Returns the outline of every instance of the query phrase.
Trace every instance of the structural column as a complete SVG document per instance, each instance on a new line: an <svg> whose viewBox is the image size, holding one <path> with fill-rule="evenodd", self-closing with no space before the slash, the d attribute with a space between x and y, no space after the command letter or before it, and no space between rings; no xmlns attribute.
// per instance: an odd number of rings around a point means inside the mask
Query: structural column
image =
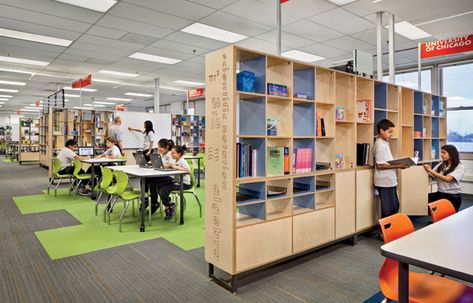
<svg viewBox="0 0 473 303"><path fill-rule="evenodd" d="M383 31L382 14L383 14L381 11L376 13L377 19L377 79L380 81L384 80L383 79L383 72L382 53L382 29Z"/></svg>
<svg viewBox="0 0 473 303"><path fill-rule="evenodd" d="M154 81L154 111L155 113L159 113L160 111L160 93L159 95L160 89L160 82L159 78L155 78Z"/></svg>
<svg viewBox="0 0 473 303"><path fill-rule="evenodd" d="M394 22L395 18L394 14L390 13L389 16L389 82L391 83L395 83L395 67L394 62L395 64L395 57L394 59L395 54L394 49L395 51L394 31L395 33L395 24Z"/></svg>
<svg viewBox="0 0 473 303"><path fill-rule="evenodd" d="M281 2L280 0L276 0L277 4L277 55L280 56L281 56L281 47L282 43L281 38L281 23L282 25L281 18Z"/></svg>

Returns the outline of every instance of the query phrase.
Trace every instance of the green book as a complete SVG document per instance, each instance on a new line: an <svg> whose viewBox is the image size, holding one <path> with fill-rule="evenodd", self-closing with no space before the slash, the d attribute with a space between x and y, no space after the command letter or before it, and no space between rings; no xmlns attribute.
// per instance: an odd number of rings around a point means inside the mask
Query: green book
<svg viewBox="0 0 473 303"><path fill-rule="evenodd" d="M267 175L284 175L284 147L268 147L267 150Z"/></svg>

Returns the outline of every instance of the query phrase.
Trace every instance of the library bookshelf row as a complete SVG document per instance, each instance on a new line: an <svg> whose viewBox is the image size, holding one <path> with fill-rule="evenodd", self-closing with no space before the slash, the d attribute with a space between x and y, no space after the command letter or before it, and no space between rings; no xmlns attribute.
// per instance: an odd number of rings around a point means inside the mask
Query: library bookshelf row
<svg viewBox="0 0 473 303"><path fill-rule="evenodd" d="M39 119L21 118L19 120L19 135L18 158L19 164L26 162L39 162Z"/></svg>
<svg viewBox="0 0 473 303"><path fill-rule="evenodd" d="M105 140L108 127L113 123L114 112L109 111L87 110L80 110L61 108L49 108L48 111L42 114L39 121L39 140L40 162L41 166L49 167L51 172L51 164L53 159L65 145L66 141L70 139L76 140L79 146L91 146L95 148L97 152L106 150Z"/></svg>
<svg viewBox="0 0 473 303"><path fill-rule="evenodd" d="M204 151L205 145L205 116L190 115L172 114L171 117L171 137L174 142L178 145L186 145L187 151L195 154Z"/></svg>
<svg viewBox="0 0 473 303"><path fill-rule="evenodd" d="M372 148L377 131L376 124L385 117L396 125L390 145L394 158L418 155L421 161L438 161L440 146L446 143L446 98L387 83L377 81L272 55L232 46L207 54L206 59L206 116L207 120L206 159L206 234L205 257L211 268L215 266L233 276L348 237L375 227L377 214L374 201ZM400 172L400 197L402 210L427 212L427 190L417 195L414 187L405 185L410 181L420 183L425 179L426 186L418 186L423 190L429 185L428 178L422 167L418 166ZM416 208L407 203L423 204ZM418 201L407 198L415 195Z"/></svg>

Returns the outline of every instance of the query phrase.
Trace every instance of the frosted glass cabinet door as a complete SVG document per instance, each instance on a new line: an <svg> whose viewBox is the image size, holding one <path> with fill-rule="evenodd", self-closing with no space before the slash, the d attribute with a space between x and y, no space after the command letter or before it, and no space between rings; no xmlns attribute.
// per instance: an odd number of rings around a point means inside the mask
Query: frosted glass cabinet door
<svg viewBox="0 0 473 303"><path fill-rule="evenodd" d="M429 178L423 166L413 166L407 169L400 170L399 187L398 191L400 202L400 212L404 213L407 215L428 215L428 194L430 191Z"/></svg>

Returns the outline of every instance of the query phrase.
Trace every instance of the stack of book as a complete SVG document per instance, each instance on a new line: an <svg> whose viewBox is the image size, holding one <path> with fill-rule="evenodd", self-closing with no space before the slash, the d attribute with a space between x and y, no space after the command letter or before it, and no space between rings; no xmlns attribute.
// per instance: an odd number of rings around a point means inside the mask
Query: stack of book
<svg viewBox="0 0 473 303"><path fill-rule="evenodd" d="M257 150L253 148L250 144L236 143L236 158L237 156L236 163L237 163L236 170L236 174L238 178L249 177L256 176L257 158Z"/></svg>
<svg viewBox="0 0 473 303"><path fill-rule="evenodd" d="M312 172L313 168L313 149L311 148L296 148L294 149L293 160L293 173L307 173Z"/></svg>
<svg viewBox="0 0 473 303"><path fill-rule="evenodd" d="M369 165L370 155L370 144L366 143L357 143L357 165L360 166L364 166Z"/></svg>
<svg viewBox="0 0 473 303"><path fill-rule="evenodd" d="M282 175L289 174L289 147L267 147L267 175Z"/></svg>

